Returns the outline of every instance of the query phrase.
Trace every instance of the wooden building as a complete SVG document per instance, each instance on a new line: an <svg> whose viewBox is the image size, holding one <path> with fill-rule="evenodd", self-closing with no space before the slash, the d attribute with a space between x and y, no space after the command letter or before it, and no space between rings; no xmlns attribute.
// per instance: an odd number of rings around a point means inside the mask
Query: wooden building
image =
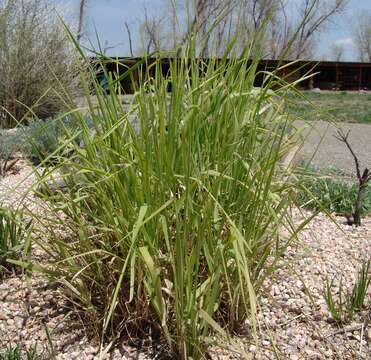
<svg viewBox="0 0 371 360"><path fill-rule="evenodd" d="M300 83L299 87L306 89L317 88L323 90L371 90L371 63L349 62L338 62L322 61L318 62L312 61L299 61L295 62L271 60L261 60L258 67L258 70L274 71L279 65L289 65L280 70L279 75L287 81L294 81L305 75L312 74L313 76L305 81ZM123 77L121 81L122 90L126 93L133 93L135 89L134 83L138 84L142 77L139 72L144 73L144 69L146 65L140 66L138 65L143 62L143 58L118 58L116 62L106 62L106 67L109 72L123 74L129 69L133 69L131 77ZM161 70L163 74L167 74L170 66L170 62L176 60L164 58L161 63ZM263 76L257 76L255 85L260 86L263 80ZM147 59L147 65L152 64L156 59ZM102 85L104 82L104 78L101 73ZM206 58L205 63L209 62Z"/></svg>

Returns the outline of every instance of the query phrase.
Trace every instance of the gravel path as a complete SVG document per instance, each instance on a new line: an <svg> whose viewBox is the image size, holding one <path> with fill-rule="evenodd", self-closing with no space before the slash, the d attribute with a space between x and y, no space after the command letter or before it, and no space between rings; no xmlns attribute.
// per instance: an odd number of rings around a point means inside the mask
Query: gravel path
<svg viewBox="0 0 371 360"><path fill-rule="evenodd" d="M305 125L306 129L303 134L305 140L304 145L297 154L295 162L305 159L310 159L315 149L318 149L312 161L315 164L325 168L331 166L333 166L351 173L355 173L355 168L354 161L349 151L346 146L334 137L337 133L337 125L346 133L350 130L349 140L355 152L359 158L363 168L367 167L371 169L371 125L365 124L361 124L339 123L335 125L322 121L313 121L311 122L297 121L295 125L300 128Z"/></svg>
<svg viewBox="0 0 371 360"><path fill-rule="evenodd" d="M335 334L340 328L332 321L322 295L326 279L335 279L335 284L338 284L341 276L348 289L353 286L357 272L362 261L370 259L371 249L371 217L366 220L361 228L352 227L342 224L343 219L339 218L340 222L336 224L330 220L325 215L319 214L300 235L298 246L290 248L282 264L287 266L287 260L291 263L290 267L285 267L276 273L276 281L266 285L272 285L261 300L262 306L259 316L262 323L270 324L268 328L264 326L262 333L263 345L270 347L267 328L271 332L282 358L294 360L305 359L369 359L371 352L371 331L363 328L365 335L361 336L363 320L370 308L345 328L360 326L359 330ZM271 351L265 351L266 359L275 359ZM370 307L371 293L369 289L368 301Z"/></svg>
<svg viewBox="0 0 371 360"><path fill-rule="evenodd" d="M371 336L370 329L342 332L335 334L340 328L331 321L322 293L325 280L343 276L347 285L352 286L361 261L371 255L371 218L366 219L361 229L340 224L335 224L323 215L319 215L300 235L298 244L290 248L286 256L282 260L282 269L276 273L276 277L265 284L258 314L260 347L256 348L251 338L240 339L255 359L275 359L271 344L274 344L282 359L298 360L305 359L368 359L371 352L370 344ZM36 344L41 348L47 344L47 334L45 328L49 330L58 359L98 359L99 347L91 339L89 332L76 311L65 299L57 285L49 283L43 275L38 274L29 279L15 274L0 281L0 350L12 344L20 344L26 348ZM8 206L14 206L25 191L32 185L34 178L30 177L9 196L9 191L5 197L5 190L8 190L30 171L26 166L19 174L0 179L0 202L5 201ZM122 343L119 348L113 349L101 359L145 359L144 355ZM230 354L216 350L213 359L230 359L237 358ZM348 326L363 325L364 313L357 317ZM35 247L33 257L42 258L42 252ZM300 222L300 214L296 213L296 219ZM29 202L36 200L29 196Z"/></svg>

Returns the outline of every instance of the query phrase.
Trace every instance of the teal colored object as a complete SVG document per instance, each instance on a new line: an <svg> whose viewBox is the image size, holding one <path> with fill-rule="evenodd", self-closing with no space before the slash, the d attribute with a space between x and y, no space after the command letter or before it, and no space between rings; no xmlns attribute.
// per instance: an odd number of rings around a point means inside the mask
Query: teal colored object
<svg viewBox="0 0 371 360"><path fill-rule="evenodd" d="M97 76L98 78L99 85L106 91L108 90L108 81L107 77L105 73L102 73Z"/></svg>

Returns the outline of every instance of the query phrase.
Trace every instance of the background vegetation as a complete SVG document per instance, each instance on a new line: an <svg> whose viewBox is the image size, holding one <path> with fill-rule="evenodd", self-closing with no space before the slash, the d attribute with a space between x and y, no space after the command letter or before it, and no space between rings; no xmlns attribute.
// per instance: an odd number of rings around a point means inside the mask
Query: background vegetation
<svg viewBox="0 0 371 360"><path fill-rule="evenodd" d="M347 173L334 168L322 169L307 165L305 172L301 177L303 185L308 191L299 191L299 203L307 208L317 210L326 210L329 212L353 214L354 208L358 192L358 184L357 179ZM367 215L371 213L371 187L369 184L363 204L363 214Z"/></svg>
<svg viewBox="0 0 371 360"><path fill-rule="evenodd" d="M323 91L318 93L311 91L304 91L304 95L306 99L294 96L289 99L288 106L288 111L295 117L306 120L322 120L326 121L330 118L336 121L342 122L371 124L371 93L360 94L357 92L331 92Z"/></svg>
<svg viewBox="0 0 371 360"><path fill-rule="evenodd" d="M52 2L48 0L3 0L0 4L0 128L14 127L19 122L26 122L28 118L36 117L41 118L46 118L54 115L65 108L63 98L57 96L56 92L62 93L62 89L67 89L72 93L76 93L77 73L74 63L75 56L61 23L57 17Z"/></svg>
<svg viewBox="0 0 371 360"><path fill-rule="evenodd" d="M19 127L10 132L0 132L1 139L0 146L0 159L11 159L21 155L26 158L36 165L40 163L53 154L54 159L49 159L49 161L57 161L58 154L67 150L60 147L66 138L75 134L76 136L76 141L82 145L82 137L77 134L79 129L79 124L73 116L68 115L58 115L53 118L49 118L44 120L34 119L30 124ZM83 119L88 127L92 127L92 122L90 117L86 115Z"/></svg>

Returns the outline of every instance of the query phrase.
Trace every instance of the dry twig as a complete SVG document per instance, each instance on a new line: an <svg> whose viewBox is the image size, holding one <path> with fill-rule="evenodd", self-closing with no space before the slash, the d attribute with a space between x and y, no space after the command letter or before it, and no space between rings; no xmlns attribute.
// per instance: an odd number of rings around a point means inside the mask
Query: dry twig
<svg viewBox="0 0 371 360"><path fill-rule="evenodd" d="M368 183L371 179L371 174L368 168L365 168L363 172L361 172L359 159L358 158L349 142L348 138L350 133L350 129L345 135L342 130L338 130L338 136L334 137L346 145L350 152L354 160L356 169L356 173L359 184L357 199L355 205L354 211L352 217L346 216L348 224L351 225L356 224L354 225L361 226L361 216L363 204L364 196L365 198Z"/></svg>
<svg viewBox="0 0 371 360"><path fill-rule="evenodd" d="M6 173L15 167L16 163L20 160L19 159L7 160L9 159L1 161L0 162L0 177L5 177Z"/></svg>

